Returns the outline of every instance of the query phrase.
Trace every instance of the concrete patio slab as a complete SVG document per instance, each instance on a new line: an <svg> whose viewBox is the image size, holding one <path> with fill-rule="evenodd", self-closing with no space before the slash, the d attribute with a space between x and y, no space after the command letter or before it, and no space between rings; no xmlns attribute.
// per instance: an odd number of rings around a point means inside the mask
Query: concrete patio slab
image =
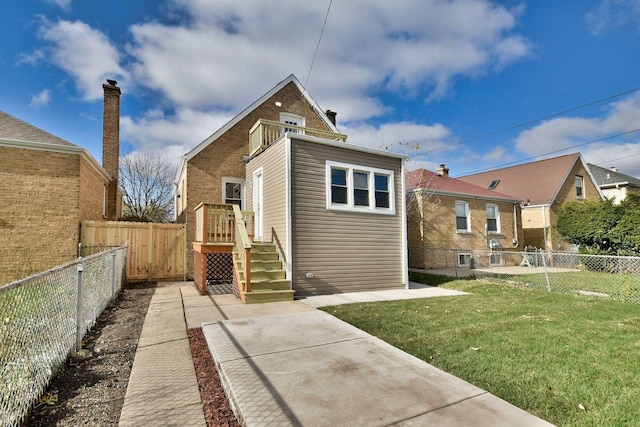
<svg viewBox="0 0 640 427"><path fill-rule="evenodd" d="M438 369L324 312L315 312L260 317L241 321L235 320L223 321L204 325L203 330L223 382L234 405L239 419L247 425L302 425L306 426L335 425L389 426L398 423L420 422L421 417L448 417L441 410L463 404L464 408L448 413L456 417L455 425L475 425L479 415L490 417L495 407L494 421L506 420L514 425L533 426L550 425L476 387Z"/></svg>

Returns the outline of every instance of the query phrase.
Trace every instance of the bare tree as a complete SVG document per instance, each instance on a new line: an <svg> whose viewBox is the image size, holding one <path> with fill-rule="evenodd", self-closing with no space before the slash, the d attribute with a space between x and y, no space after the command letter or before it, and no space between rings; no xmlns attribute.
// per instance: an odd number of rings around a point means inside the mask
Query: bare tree
<svg viewBox="0 0 640 427"><path fill-rule="evenodd" d="M164 155L153 152L145 151L143 152L135 152L121 157L119 177L123 193L123 219L131 221L162 222L167 222L171 220L173 212L173 203L172 190L177 166L169 161Z"/></svg>

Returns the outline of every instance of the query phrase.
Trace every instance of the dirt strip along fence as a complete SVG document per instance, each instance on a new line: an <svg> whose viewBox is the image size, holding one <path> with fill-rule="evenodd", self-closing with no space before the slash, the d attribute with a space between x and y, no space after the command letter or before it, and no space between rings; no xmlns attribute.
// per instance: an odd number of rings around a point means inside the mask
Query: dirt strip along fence
<svg viewBox="0 0 640 427"><path fill-rule="evenodd" d="M444 274L456 277L471 277L493 281L501 281L557 293L573 294L610 299L622 302L640 304L640 257L595 255L559 252L550 252L533 249L525 252L494 250L473 250L409 248L410 256L414 263L410 267L423 269L434 274Z"/></svg>
<svg viewBox="0 0 640 427"><path fill-rule="evenodd" d="M81 225L81 242L83 253L88 253L112 246L129 245L129 255L127 261L127 281L131 282L142 281L168 281L185 279L186 253L186 229L184 224L174 224L110 221L106 222L94 221L83 221Z"/></svg>
<svg viewBox="0 0 640 427"><path fill-rule="evenodd" d="M44 391L56 372L71 353L80 351L83 337L94 324L109 302L114 300L123 285L127 253L127 246L108 250L54 268L30 277L11 283L0 288L0 426L21 426L30 408Z"/></svg>

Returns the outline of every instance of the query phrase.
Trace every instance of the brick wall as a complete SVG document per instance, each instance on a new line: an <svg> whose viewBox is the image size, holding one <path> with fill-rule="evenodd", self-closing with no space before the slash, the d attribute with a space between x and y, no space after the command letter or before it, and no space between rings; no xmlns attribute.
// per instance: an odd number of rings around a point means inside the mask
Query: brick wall
<svg viewBox="0 0 640 427"><path fill-rule="evenodd" d="M104 188L108 185L108 181L83 157L81 157L80 164L79 209L79 220L102 220L107 218L103 216L104 200Z"/></svg>
<svg viewBox="0 0 640 427"><path fill-rule="evenodd" d="M187 223L187 277L193 277L193 249L191 243L195 238L195 215L194 208L201 202L222 203L222 177L228 177L245 178L245 166L242 155L249 155L249 129L260 119L279 121L280 112L288 112L305 117L305 126L310 128L330 130L293 83L289 83L275 94L241 120L233 127L204 149L188 162L186 177L187 186L186 197L186 208L183 215L179 215L179 219ZM281 107L276 107L275 102L281 102Z"/></svg>
<svg viewBox="0 0 640 427"><path fill-rule="evenodd" d="M25 277L72 260L77 256L77 246L79 234L79 192L80 156L76 154L66 154L6 147L0 146L0 226L0 283L5 283Z"/></svg>
<svg viewBox="0 0 640 427"><path fill-rule="evenodd" d="M501 247L511 250L522 250L522 223L520 207L517 207L518 234L519 246L515 249L512 242L516 237L514 230L513 202L509 202L443 195L426 192L422 194L422 216L420 212L420 204L412 200L407 201L408 233L408 244L411 253L410 266L418 268L440 268L451 267L446 262L446 253L428 250L423 253L415 248L428 248L474 250L488 250L487 236L485 232L486 216L486 204L498 204L500 219L500 233L490 234L489 238L498 242ZM455 201L467 201L469 205L471 224L471 232L457 232L456 224Z"/></svg>

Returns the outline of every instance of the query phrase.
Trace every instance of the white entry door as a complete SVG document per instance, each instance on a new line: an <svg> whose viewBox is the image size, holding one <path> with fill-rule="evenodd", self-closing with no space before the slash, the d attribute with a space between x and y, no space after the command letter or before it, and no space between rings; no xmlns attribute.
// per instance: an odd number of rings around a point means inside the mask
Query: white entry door
<svg viewBox="0 0 640 427"><path fill-rule="evenodd" d="M263 167L253 172L253 203L255 235L255 240L262 240L264 228L263 223L263 206L264 202L263 195Z"/></svg>

